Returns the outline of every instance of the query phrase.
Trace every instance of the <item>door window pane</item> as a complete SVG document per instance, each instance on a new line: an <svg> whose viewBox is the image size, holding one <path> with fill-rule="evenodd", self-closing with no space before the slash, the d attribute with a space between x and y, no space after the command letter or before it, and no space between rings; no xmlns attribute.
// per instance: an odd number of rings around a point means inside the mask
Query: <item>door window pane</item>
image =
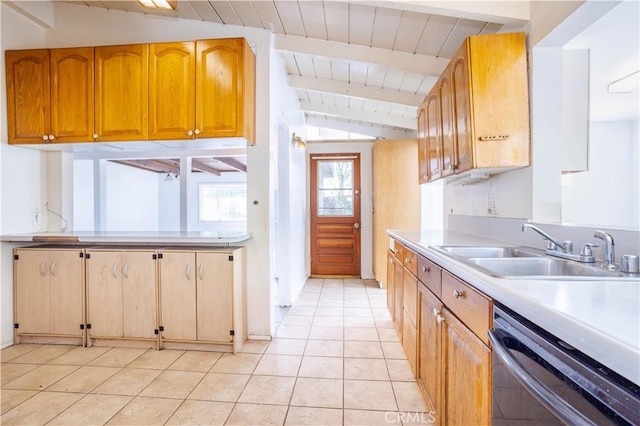
<svg viewBox="0 0 640 426"><path fill-rule="evenodd" d="M318 174L317 178L318 186L318 195L317 193L318 207L317 216L345 216L352 217L354 214L354 203L353 172L354 162L351 160L334 160L330 161L318 161Z"/></svg>

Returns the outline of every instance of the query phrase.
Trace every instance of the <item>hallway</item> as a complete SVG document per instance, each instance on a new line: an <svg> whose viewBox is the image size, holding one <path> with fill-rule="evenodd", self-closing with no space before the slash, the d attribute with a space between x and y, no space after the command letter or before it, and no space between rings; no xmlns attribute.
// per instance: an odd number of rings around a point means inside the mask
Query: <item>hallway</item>
<svg viewBox="0 0 640 426"><path fill-rule="evenodd" d="M248 341L237 355L195 351L130 349L96 347L88 348L48 345L18 345L2 350L2 424L79 424L111 424L115 425L150 424L304 425L375 425L429 423L429 416L386 308L386 290L378 288L373 280L347 279L309 279L295 305L288 310L272 341Z"/></svg>

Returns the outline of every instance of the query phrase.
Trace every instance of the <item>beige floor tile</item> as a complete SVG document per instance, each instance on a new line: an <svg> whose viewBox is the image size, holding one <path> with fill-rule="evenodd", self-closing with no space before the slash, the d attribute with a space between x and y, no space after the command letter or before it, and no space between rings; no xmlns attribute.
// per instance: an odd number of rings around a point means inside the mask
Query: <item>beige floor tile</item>
<svg viewBox="0 0 640 426"><path fill-rule="evenodd" d="M354 297L353 298L354 294L350 292L350 296L345 296L344 308L366 308L368 311L370 306L366 296L366 293L363 291L364 294L363 297Z"/></svg>
<svg viewBox="0 0 640 426"><path fill-rule="evenodd" d="M394 329L395 331L395 325L391 319L387 318L379 318L381 319L376 318L375 321L375 326L379 329L385 328L388 329Z"/></svg>
<svg viewBox="0 0 640 426"><path fill-rule="evenodd" d="M177 399L171 399L136 397L111 419L107 424L110 425L157 425L164 424L180 405L182 401Z"/></svg>
<svg viewBox="0 0 640 426"><path fill-rule="evenodd" d="M343 302L335 299L324 298L326 299L323 299L319 300L318 305L318 309L323 308L321 307L341 308L344 306Z"/></svg>
<svg viewBox="0 0 640 426"><path fill-rule="evenodd" d="M58 415L82 397L83 394L51 392L40 392L16 407L2 415L2 425L43 425Z"/></svg>
<svg viewBox="0 0 640 426"><path fill-rule="evenodd" d="M390 359L385 360L391 381L415 381L415 378L410 366L408 360Z"/></svg>
<svg viewBox="0 0 640 426"><path fill-rule="evenodd" d="M131 348L112 348L112 349L90 362L89 365L95 366L112 367L125 367L137 358L147 351L147 349Z"/></svg>
<svg viewBox="0 0 640 426"><path fill-rule="evenodd" d="M163 370L167 368L183 355L185 351L177 350L160 350L150 349L126 366L132 368L153 369L158 369Z"/></svg>
<svg viewBox="0 0 640 426"><path fill-rule="evenodd" d="M226 425L250 426L263 425L283 425L288 408L285 406L254 404L237 404L228 419Z"/></svg>
<svg viewBox="0 0 640 426"><path fill-rule="evenodd" d="M75 349L75 346L57 345L44 345L38 347L31 351L12 359L12 362L17 363L21 363L44 364L51 361L60 356Z"/></svg>
<svg viewBox="0 0 640 426"><path fill-rule="evenodd" d="M205 376L188 397L188 399L199 400L219 401L224 402L236 402L244 389L248 381L251 376L247 375L216 373L208 373Z"/></svg>
<svg viewBox="0 0 640 426"><path fill-rule="evenodd" d="M298 315L311 316L315 315L316 308L312 306L294 306L289 309L288 314L293 315Z"/></svg>
<svg viewBox="0 0 640 426"><path fill-rule="evenodd" d="M197 351L187 351L170 366L167 370L183 371L208 372L215 363L224 354L219 352Z"/></svg>
<svg viewBox="0 0 640 426"><path fill-rule="evenodd" d="M16 379L25 374L38 367L38 364L24 364L2 363L0 370L1 380L1 384L4 385Z"/></svg>
<svg viewBox="0 0 640 426"><path fill-rule="evenodd" d="M362 317L344 316L344 327L370 327L372 328L376 327L376 323L373 317Z"/></svg>
<svg viewBox="0 0 640 426"><path fill-rule="evenodd" d="M309 332L312 326L301 326L285 325L281 325L278 329L275 335L276 338L292 338L305 339L309 336Z"/></svg>
<svg viewBox="0 0 640 426"><path fill-rule="evenodd" d="M255 353L260 354L264 353L265 349L266 349L270 342L269 340L246 340L239 350L238 352L243 353Z"/></svg>
<svg viewBox="0 0 640 426"><path fill-rule="evenodd" d="M1 408L2 415L3 414L13 408L35 395L36 395L37 391L14 390L2 389L0 394Z"/></svg>
<svg viewBox="0 0 640 426"><path fill-rule="evenodd" d="M238 401L244 403L272 404L279 405L288 405L291 397L296 379L292 377L266 376L262 376L252 375L248 382Z"/></svg>
<svg viewBox="0 0 640 426"><path fill-rule="evenodd" d="M68 375L47 388L48 391L69 392L87 393L99 385L118 372L121 369L112 367L104 367L84 366Z"/></svg>
<svg viewBox="0 0 640 426"><path fill-rule="evenodd" d="M342 425L342 410L338 409L302 407L295 407L293 406L289 408L286 419L285 424L293 426L298 425L332 426L337 426Z"/></svg>
<svg viewBox="0 0 640 426"><path fill-rule="evenodd" d="M351 409L378 410L391 411L397 411L397 407L391 382L387 381L371 381L345 380L344 393L344 409Z"/></svg>
<svg viewBox="0 0 640 426"><path fill-rule="evenodd" d="M198 384L205 375L205 373L201 372L169 371L164 371L140 393L140 396L163 398L172 398L185 399Z"/></svg>
<svg viewBox="0 0 640 426"><path fill-rule="evenodd" d="M344 336L344 332L342 327L328 327L312 326L311 331L309 335L309 339L335 340L343 340Z"/></svg>
<svg viewBox="0 0 640 426"><path fill-rule="evenodd" d="M326 327L343 327L343 318L344 317L340 316L316 315L313 319L313 326Z"/></svg>
<svg viewBox="0 0 640 426"><path fill-rule="evenodd" d="M391 319L391 317L388 309L385 304L385 307L376 308L372 308L372 313L375 319Z"/></svg>
<svg viewBox="0 0 640 426"><path fill-rule="evenodd" d="M315 315L318 316L337 316L341 317L344 315L343 310L341 307L319 306L316 310Z"/></svg>
<svg viewBox="0 0 640 426"><path fill-rule="evenodd" d="M354 317L373 318L373 316L370 308L369 307L363 308L353 308L345 307L344 309L344 313L345 317Z"/></svg>
<svg viewBox="0 0 640 426"><path fill-rule="evenodd" d="M380 339L378 335L377 329L373 327L345 327L344 332L344 336L345 340L364 341L379 341Z"/></svg>
<svg viewBox="0 0 640 426"><path fill-rule="evenodd" d="M296 382L290 405L310 407L333 408L342 408L343 402L343 381L335 379L298 378Z"/></svg>
<svg viewBox="0 0 640 426"><path fill-rule="evenodd" d="M136 396L158 376L163 371L159 370L142 369L124 368L110 378L91 392L93 393L119 395L132 396Z"/></svg>
<svg viewBox="0 0 640 426"><path fill-rule="evenodd" d="M394 382L392 383L396 398L399 411L414 412L427 412L428 410L427 406L423 398L417 383L415 382Z"/></svg>
<svg viewBox="0 0 640 426"><path fill-rule="evenodd" d="M293 315L289 312L282 321L281 325L286 326L311 326L314 317L302 315Z"/></svg>
<svg viewBox="0 0 640 426"><path fill-rule="evenodd" d="M401 342L381 342L382 347L385 358L392 359L406 359L406 355L402 346Z"/></svg>
<svg viewBox="0 0 640 426"><path fill-rule="evenodd" d="M185 400L182 404L165 425L223 425L234 407L234 404L221 402L205 401Z"/></svg>
<svg viewBox="0 0 640 426"><path fill-rule="evenodd" d="M309 340L305 349L305 356L319 356L338 357L342 357L344 353L343 348L344 344L342 340Z"/></svg>
<svg viewBox="0 0 640 426"><path fill-rule="evenodd" d="M262 356L258 354L243 354L239 353L234 355L226 352L213 366L210 371L213 372L225 373L242 374L251 374Z"/></svg>
<svg viewBox="0 0 640 426"><path fill-rule="evenodd" d="M377 426L398 425L402 424L400 418L401 413L390 411L353 410L344 410L344 426Z"/></svg>
<svg viewBox="0 0 640 426"><path fill-rule="evenodd" d="M400 338L395 328L378 328L377 330L381 341L400 342Z"/></svg>
<svg viewBox="0 0 640 426"><path fill-rule="evenodd" d="M104 424L108 421L129 402L133 398L129 396L103 395L96 395L88 394L51 421L48 425L100 425Z"/></svg>
<svg viewBox="0 0 640 426"><path fill-rule="evenodd" d="M111 349L108 347L94 347L96 346L87 348L83 347L78 347L49 362L49 364L56 365L76 365L80 366L85 365L94 360Z"/></svg>
<svg viewBox="0 0 640 426"><path fill-rule="evenodd" d="M343 358L331 357L324 357L304 356L300 368L298 375L300 377L330 378L343 379Z"/></svg>
<svg viewBox="0 0 640 426"><path fill-rule="evenodd" d="M265 354L295 355L301 355L304 353L307 342L306 340L298 339L286 339L274 338L266 349Z"/></svg>
<svg viewBox="0 0 640 426"><path fill-rule="evenodd" d="M80 367L74 366L64 366L42 365L12 381L2 387L6 389L33 390L42 390L68 375Z"/></svg>
<svg viewBox="0 0 640 426"><path fill-rule="evenodd" d="M344 346L344 354L345 358L383 358L383 354L382 349L380 342L347 341L345 341Z"/></svg>
<svg viewBox="0 0 640 426"><path fill-rule="evenodd" d="M36 349L40 347L40 345L28 344L20 344L16 345L13 345L3 349L0 352L0 359L2 363L10 361L18 357Z"/></svg>
<svg viewBox="0 0 640 426"><path fill-rule="evenodd" d="M349 358L345 358L344 363L344 379L369 380L390 380L390 378L387 370L387 366L384 359Z"/></svg>
<svg viewBox="0 0 640 426"><path fill-rule="evenodd" d="M261 375L286 376L297 376L298 370L301 362L302 356L290 355L263 355L254 372L254 374Z"/></svg>

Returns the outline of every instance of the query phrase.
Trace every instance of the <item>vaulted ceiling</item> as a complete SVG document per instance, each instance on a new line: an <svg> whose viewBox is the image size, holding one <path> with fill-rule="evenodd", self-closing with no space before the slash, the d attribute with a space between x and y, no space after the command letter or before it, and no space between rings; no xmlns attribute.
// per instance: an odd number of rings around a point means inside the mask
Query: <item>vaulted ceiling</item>
<svg viewBox="0 0 640 426"><path fill-rule="evenodd" d="M70 1L94 7L125 10L139 13L168 15L184 19L269 29L275 34L274 47L282 56L288 76L290 86L297 94L306 124L358 133L380 138L394 139L415 137L417 108L465 37L470 35L522 30L529 20L529 4L525 1L385 1L363 2L297 0L269 1L227 1L179 0L177 10L169 11L143 9L136 0L123 1Z"/></svg>

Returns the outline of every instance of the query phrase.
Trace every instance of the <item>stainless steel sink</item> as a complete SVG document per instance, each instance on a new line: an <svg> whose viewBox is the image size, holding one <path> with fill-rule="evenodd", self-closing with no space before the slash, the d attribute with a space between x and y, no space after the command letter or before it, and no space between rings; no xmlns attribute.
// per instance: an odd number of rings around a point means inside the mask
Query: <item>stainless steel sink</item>
<svg viewBox="0 0 640 426"><path fill-rule="evenodd" d="M467 263L478 267L487 271L489 275L505 278L555 279L578 279L593 278L597 279L620 278L625 278L621 273L609 271L595 266L591 266L561 259L555 259L544 257L536 258L471 258L467 259Z"/></svg>
<svg viewBox="0 0 640 426"><path fill-rule="evenodd" d="M508 258L537 257L544 256L543 252L533 248L517 247L501 247L479 246L431 246L433 248L451 255L468 258Z"/></svg>

